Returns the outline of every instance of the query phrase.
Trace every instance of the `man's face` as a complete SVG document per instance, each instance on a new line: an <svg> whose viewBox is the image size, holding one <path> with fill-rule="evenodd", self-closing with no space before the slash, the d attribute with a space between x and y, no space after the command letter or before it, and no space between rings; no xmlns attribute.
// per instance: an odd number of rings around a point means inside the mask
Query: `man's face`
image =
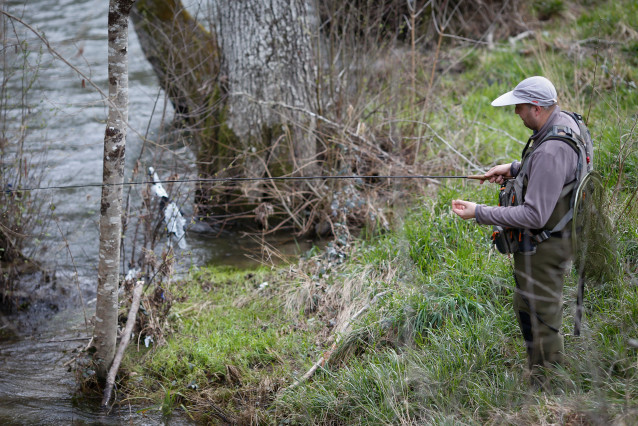
<svg viewBox="0 0 638 426"><path fill-rule="evenodd" d="M526 127L532 130L539 130L538 123L538 113L539 107L529 104L516 104L515 112L521 119Z"/></svg>

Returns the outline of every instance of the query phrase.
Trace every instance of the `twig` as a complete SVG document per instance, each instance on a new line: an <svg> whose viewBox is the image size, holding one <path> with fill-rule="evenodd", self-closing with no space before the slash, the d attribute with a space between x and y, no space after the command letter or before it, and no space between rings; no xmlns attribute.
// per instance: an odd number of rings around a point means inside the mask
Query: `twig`
<svg viewBox="0 0 638 426"><path fill-rule="evenodd" d="M420 124L427 127L434 135L438 139L442 142L451 150L457 155L467 162L472 168L481 173L484 173L484 170L479 166L474 163L455 148L447 141L441 136L427 123L423 121L411 120L392 120L388 122L394 121L401 122L410 122Z"/></svg>
<svg viewBox="0 0 638 426"><path fill-rule="evenodd" d="M39 33L30 25L18 17L4 10L0 10L0 14L4 15L10 19L19 23L25 27L35 35L39 39L43 42L47 49L52 55L60 60L67 66L74 71L81 77L101 95L105 103L107 103L109 107L115 107L112 99L88 76L77 67L70 63L65 57L52 47L47 38ZM127 120L125 120L126 127L143 140L146 141L146 139L137 129L133 128ZM121 113L118 108L114 108L120 116L121 119Z"/></svg>
<svg viewBox="0 0 638 426"><path fill-rule="evenodd" d="M43 42L51 54L61 60L66 65L77 73L89 83L108 103L111 103L109 96L86 75L79 69L73 65L67 60L51 46L48 40L30 25L18 17L4 10L0 10L0 13L17 22L24 26Z"/></svg>
<svg viewBox="0 0 638 426"><path fill-rule="evenodd" d="M339 341L335 337L335 341L328 350L324 352L314 365L300 378L282 391L285 392L294 389L314 375L314 373L328 361L336 348ZM370 302L369 302L352 316L343 326L343 332L364 312L374 304L383 296L389 292L389 290L378 293L372 298Z"/></svg>
<svg viewBox="0 0 638 426"><path fill-rule="evenodd" d="M132 304L129 312L125 328L115 357L107 376L107 381L101 406L104 408L108 405L111 395L112 389L114 385L116 375L123 357L124 351L129 342L133 327L135 323L137 313L139 308L141 296L144 285L144 281L141 280L137 282L133 292Z"/></svg>
<svg viewBox="0 0 638 426"><path fill-rule="evenodd" d="M517 42L527 37L532 36L536 33L532 30L527 30L515 36L509 38L508 40L509 42L512 46Z"/></svg>
<svg viewBox="0 0 638 426"><path fill-rule="evenodd" d="M595 37L592 37L581 40L577 41L574 43L578 45L589 44L601 44L609 46L619 44L619 41L607 40Z"/></svg>
<svg viewBox="0 0 638 426"><path fill-rule="evenodd" d="M303 108L276 101L266 101L260 100L245 92L234 92L229 95L236 96L243 96L252 101L259 104L272 107L277 106L306 114L311 117L321 121L337 129L342 131L349 136L353 138L361 141L369 147L376 151L381 156L403 167L407 166L399 162L388 153L373 143L362 135L348 129L331 120L326 117Z"/></svg>
<svg viewBox="0 0 638 426"><path fill-rule="evenodd" d="M79 358L82 354L82 353L87 351L91 346L95 337L91 336L90 340L82 351L79 351L77 355L63 364L63 367L66 367L70 365Z"/></svg>
<svg viewBox="0 0 638 426"><path fill-rule="evenodd" d="M472 120L470 124L476 124L484 127L495 132L497 132L502 135L507 137L513 141L520 145L525 145L525 142L522 141L502 129L494 127L485 123L476 120Z"/></svg>
<svg viewBox="0 0 638 426"><path fill-rule="evenodd" d="M86 336L84 337L71 338L63 339L54 339L42 342L47 344L50 343L61 343L77 341L84 341L88 339L90 340L90 336Z"/></svg>

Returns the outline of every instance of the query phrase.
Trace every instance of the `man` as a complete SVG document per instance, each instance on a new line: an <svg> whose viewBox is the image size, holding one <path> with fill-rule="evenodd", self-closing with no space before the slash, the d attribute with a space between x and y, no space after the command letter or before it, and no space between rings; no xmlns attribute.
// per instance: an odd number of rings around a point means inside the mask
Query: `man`
<svg viewBox="0 0 638 426"><path fill-rule="evenodd" d="M562 192L564 187L577 179L578 154L567 142L550 138L555 126L566 126L576 134L580 134L578 122L558 107L556 90L551 82L544 77L534 76L519 82L515 89L502 95L492 102L493 106L515 105L515 112L533 133L524 151L522 160L493 167L485 175L490 182L503 183L506 179L516 178L522 185L524 197L515 206L499 207L490 207L456 199L452 203L452 211L464 219L475 218L479 224L494 225L521 230L521 234L536 235L544 229L549 238L535 244L535 250L514 253L514 273L516 284L513 306L527 347L528 365L533 383L544 383L543 368L559 364L563 361L564 343L560 331L562 320L562 295L564 278L572 256L572 248L566 226L561 232L549 232L561 221L569 207L569 196Z"/></svg>

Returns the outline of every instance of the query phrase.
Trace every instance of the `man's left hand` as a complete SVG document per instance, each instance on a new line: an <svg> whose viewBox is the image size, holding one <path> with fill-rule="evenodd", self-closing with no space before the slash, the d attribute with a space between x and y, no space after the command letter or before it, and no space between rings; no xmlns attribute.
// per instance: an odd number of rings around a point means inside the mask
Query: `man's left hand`
<svg viewBox="0 0 638 426"><path fill-rule="evenodd" d="M460 217L465 220L475 218L476 203L460 200L452 200L452 211Z"/></svg>

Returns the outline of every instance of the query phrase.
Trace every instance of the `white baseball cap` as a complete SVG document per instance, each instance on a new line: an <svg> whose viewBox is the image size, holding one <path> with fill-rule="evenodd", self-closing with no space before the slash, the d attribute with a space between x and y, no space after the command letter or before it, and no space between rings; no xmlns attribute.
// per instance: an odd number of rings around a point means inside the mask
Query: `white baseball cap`
<svg viewBox="0 0 638 426"><path fill-rule="evenodd" d="M557 93L553 84L547 78L539 76L534 76L521 81L515 88L515 89L500 96L491 103L492 106L503 106L521 104L531 104L541 106L550 106L557 103Z"/></svg>

